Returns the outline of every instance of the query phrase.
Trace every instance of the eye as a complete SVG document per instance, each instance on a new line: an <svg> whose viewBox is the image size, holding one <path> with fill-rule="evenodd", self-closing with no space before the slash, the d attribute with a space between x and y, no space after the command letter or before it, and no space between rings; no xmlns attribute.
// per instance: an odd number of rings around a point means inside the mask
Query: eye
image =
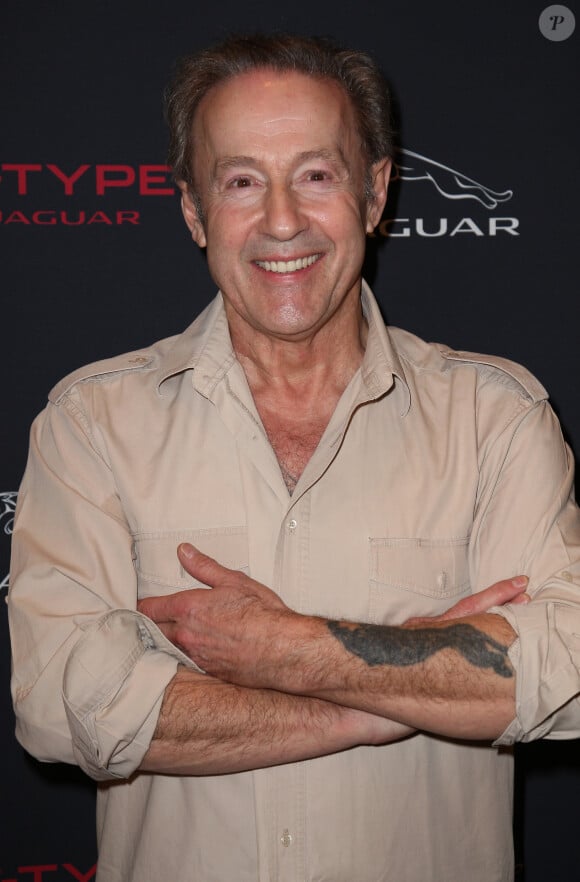
<svg viewBox="0 0 580 882"><path fill-rule="evenodd" d="M228 188L233 189L241 189L250 187L252 184L251 178L247 176L239 176L228 182Z"/></svg>
<svg viewBox="0 0 580 882"><path fill-rule="evenodd" d="M314 170L309 172L307 176L310 181L316 182L328 180L329 176L328 172L321 170Z"/></svg>

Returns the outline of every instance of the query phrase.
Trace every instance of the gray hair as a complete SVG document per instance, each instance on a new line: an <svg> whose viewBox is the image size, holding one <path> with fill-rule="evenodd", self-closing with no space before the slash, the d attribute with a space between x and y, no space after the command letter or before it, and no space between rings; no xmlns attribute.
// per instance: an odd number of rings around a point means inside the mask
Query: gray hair
<svg viewBox="0 0 580 882"><path fill-rule="evenodd" d="M337 82L350 98L357 120L366 160L367 170L365 187L367 198L372 194L369 173L370 166L379 160L393 155L393 135L389 89L377 65L366 52L342 48L325 38L279 34L273 35L233 36L221 43L184 58L179 62L174 76L165 93L166 118L170 129L168 160L177 181L186 183L199 213L201 208L194 186L192 130L194 115L201 101L212 88L235 76L257 69L269 69L279 72L291 71Z"/></svg>

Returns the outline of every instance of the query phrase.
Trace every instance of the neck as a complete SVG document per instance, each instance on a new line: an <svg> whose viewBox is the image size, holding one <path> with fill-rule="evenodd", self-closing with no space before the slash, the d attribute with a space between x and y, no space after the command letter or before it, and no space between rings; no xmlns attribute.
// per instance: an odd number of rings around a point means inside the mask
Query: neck
<svg viewBox="0 0 580 882"><path fill-rule="evenodd" d="M233 345L247 378L262 423L280 465L281 473L290 494L319 443L342 394L362 362L368 329L358 300L355 309L351 309L347 320L328 322L317 332L302 339L287 340L256 333L248 333L247 326L242 334L237 334L236 321L229 321Z"/></svg>
<svg viewBox="0 0 580 882"><path fill-rule="evenodd" d="M333 395L338 399L361 364L365 350L368 327L358 303L356 313L352 312L341 321L330 322L315 332L298 339L277 337L245 328L243 334L237 333L236 322L229 321L234 350L246 374L251 390L255 396L270 392L283 398L299 396L302 402L326 399L329 390L333 390Z"/></svg>

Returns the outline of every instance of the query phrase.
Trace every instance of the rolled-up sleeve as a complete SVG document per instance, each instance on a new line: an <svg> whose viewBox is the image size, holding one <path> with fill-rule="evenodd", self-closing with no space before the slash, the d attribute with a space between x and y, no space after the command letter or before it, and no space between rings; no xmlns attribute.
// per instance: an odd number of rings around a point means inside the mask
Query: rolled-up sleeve
<svg viewBox="0 0 580 882"><path fill-rule="evenodd" d="M519 636L511 649L511 660L516 672L516 717L498 740L497 744L510 744L516 741L529 741L541 738L563 739L580 737L580 612L577 607L563 603L540 600L523 607L514 616L513 608L502 612Z"/></svg>
<svg viewBox="0 0 580 882"><path fill-rule="evenodd" d="M136 612L137 588L132 551L132 538L111 468L92 430L75 400L65 396L58 405L50 404L33 425L28 463L19 494L15 520L8 605L13 657L12 691L16 717L16 735L23 746L40 760L77 763L96 780L126 778L138 768L153 736L165 689L180 663L193 666L150 620Z"/></svg>
<svg viewBox="0 0 580 882"><path fill-rule="evenodd" d="M574 476L573 457L562 437L559 424L547 402L540 402L523 413L502 435L488 454L482 469L482 493L475 520L471 546L475 591L502 578L523 574L529 577L530 604L493 608L490 612L503 616L518 635L509 651L516 674L516 716L495 744L506 744L543 738L574 738L580 736L580 514L573 492Z"/></svg>
<svg viewBox="0 0 580 882"><path fill-rule="evenodd" d="M129 777L140 764L153 736L165 688L174 675L179 661L188 662L177 658L178 652L146 618L131 610L117 610L105 615L90 627L77 642L65 665L62 695L72 740L75 761L93 778Z"/></svg>

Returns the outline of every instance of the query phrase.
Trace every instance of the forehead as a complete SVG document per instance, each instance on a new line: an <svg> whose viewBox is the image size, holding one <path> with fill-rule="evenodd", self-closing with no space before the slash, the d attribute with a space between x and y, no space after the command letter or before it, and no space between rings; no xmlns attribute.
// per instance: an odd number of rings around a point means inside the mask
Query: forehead
<svg viewBox="0 0 580 882"><path fill-rule="evenodd" d="M333 80L313 77L299 72L279 72L266 69L260 69L235 76L212 88L200 103L193 122L194 143L197 148L204 146L212 152L222 152L225 147L229 153L237 153L241 145L254 142L257 147L264 144L292 148L294 141L322 139L325 145L338 140L341 146L358 138L356 119L350 98L342 87Z"/></svg>

